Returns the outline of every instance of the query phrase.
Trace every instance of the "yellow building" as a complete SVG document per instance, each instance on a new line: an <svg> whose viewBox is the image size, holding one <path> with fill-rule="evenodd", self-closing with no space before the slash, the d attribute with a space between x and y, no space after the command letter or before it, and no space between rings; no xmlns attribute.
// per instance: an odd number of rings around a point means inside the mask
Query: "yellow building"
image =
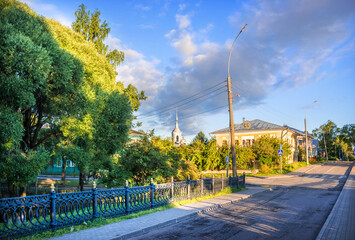
<svg viewBox="0 0 355 240"><path fill-rule="evenodd" d="M251 121L246 121L243 117L243 123L234 125L235 137L235 144L239 146L252 146L256 139L262 136L266 136L278 138L282 139L283 142L287 142L291 147L291 154L288 158L288 163L295 161L298 161L298 145L305 149L305 133L301 131L286 125L282 126L276 124L270 123L256 119ZM210 134L214 134L216 138L217 145L221 146L225 145L229 145L230 139L230 133L229 128L225 128L213 132ZM308 134L308 142L309 156L311 156L312 150L312 140L314 137Z"/></svg>

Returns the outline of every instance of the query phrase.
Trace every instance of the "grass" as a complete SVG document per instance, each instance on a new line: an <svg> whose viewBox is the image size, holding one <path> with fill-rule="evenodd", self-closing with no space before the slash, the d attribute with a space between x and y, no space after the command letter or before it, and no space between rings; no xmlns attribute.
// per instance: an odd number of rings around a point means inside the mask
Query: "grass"
<svg viewBox="0 0 355 240"><path fill-rule="evenodd" d="M261 168L261 169L258 173L254 174L246 174L246 176L253 177L258 177L276 175L280 175L281 173L280 168L279 166L275 167L269 167L265 166ZM307 166L306 162L295 162L293 163L284 165L282 174L287 174L296 170L302 167L303 167Z"/></svg>
<svg viewBox="0 0 355 240"><path fill-rule="evenodd" d="M21 238L21 239L26 240L36 240L49 238L66 234L91 228L118 222L125 220L134 218L138 217L152 213L165 210L183 205L201 201L216 197L225 195L245 190L245 188L236 188L226 187L225 189L215 194L208 195L188 200L181 201L152 209L142 211L123 216L116 217L112 218L98 218L93 221L85 222L79 225L67 227L66 228L58 229L56 232L48 231L41 233L35 234Z"/></svg>

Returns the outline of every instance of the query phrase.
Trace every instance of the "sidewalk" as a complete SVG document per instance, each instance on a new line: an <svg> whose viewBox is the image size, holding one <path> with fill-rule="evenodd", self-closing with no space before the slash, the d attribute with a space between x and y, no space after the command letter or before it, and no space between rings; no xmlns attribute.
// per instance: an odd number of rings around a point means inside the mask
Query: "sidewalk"
<svg viewBox="0 0 355 240"><path fill-rule="evenodd" d="M62 240L93 239L97 240L118 239L124 239L147 231L151 229L160 227L184 220L200 212L210 211L218 208L223 205L245 199L255 194L266 191L271 191L271 188L257 187L248 187L247 190L218 197L173 208L149 214L136 218L130 219L115 223L110 224L103 226L63 235L62 236L50 238L52 240Z"/></svg>
<svg viewBox="0 0 355 240"><path fill-rule="evenodd" d="M316 240L351 240L355 239L355 167L353 167L344 186L342 191L339 196L333 208L321 230Z"/></svg>

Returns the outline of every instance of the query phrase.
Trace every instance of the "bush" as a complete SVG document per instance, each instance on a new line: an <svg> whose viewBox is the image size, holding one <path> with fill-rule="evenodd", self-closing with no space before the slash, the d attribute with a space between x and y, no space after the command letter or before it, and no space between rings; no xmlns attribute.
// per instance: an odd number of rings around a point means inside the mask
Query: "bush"
<svg viewBox="0 0 355 240"><path fill-rule="evenodd" d="M267 165L263 164L260 166L260 173L262 173L267 174L272 172L274 170Z"/></svg>

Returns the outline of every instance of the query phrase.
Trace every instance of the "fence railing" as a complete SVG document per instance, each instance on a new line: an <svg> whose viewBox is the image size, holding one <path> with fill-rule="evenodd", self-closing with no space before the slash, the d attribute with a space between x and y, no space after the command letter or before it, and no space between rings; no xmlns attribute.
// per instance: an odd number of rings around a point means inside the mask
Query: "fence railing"
<svg viewBox="0 0 355 240"><path fill-rule="evenodd" d="M101 217L106 218L116 217L157 207L166 205L172 202L190 199L219 192L228 186L237 187L245 186L245 175L238 177L208 178L196 180L189 180L181 182L174 182L173 179L168 183L154 185L152 181L148 186L129 187L127 182L124 188L97 190L95 182L91 191L86 191L70 193L56 193L53 185L52 185L50 194L24 197L8 198L0 199L0 239L9 239L33 234L50 230L55 231L60 228L76 225Z"/></svg>

